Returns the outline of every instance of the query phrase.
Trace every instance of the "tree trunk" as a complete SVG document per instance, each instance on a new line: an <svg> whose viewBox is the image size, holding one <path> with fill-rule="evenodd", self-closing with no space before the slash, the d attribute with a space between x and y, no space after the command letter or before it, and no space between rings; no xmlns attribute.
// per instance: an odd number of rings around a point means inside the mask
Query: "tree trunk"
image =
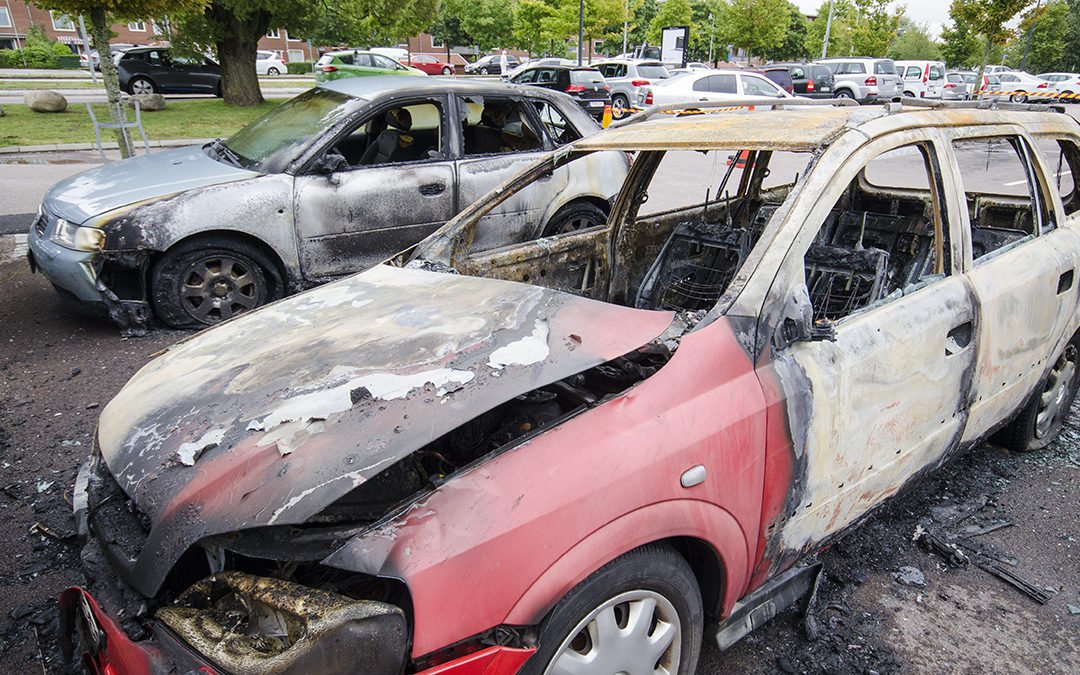
<svg viewBox="0 0 1080 675"><path fill-rule="evenodd" d="M985 69L990 57L991 51L991 42L988 36L985 40L984 51L984 55L977 76L977 81L976 86L979 93L978 99L982 100L985 94L983 91L983 80Z"/></svg>
<svg viewBox="0 0 1080 675"><path fill-rule="evenodd" d="M109 39L110 31L108 14L102 6L96 6L90 12L91 27L93 46L98 52L103 81L107 92L107 105L111 119L115 123L126 122L126 113L123 106L116 67L113 61L109 46ZM132 144L127 129L120 128L115 130L116 137L121 157L126 158L133 156Z"/></svg>
<svg viewBox="0 0 1080 675"><path fill-rule="evenodd" d="M270 20L270 13L260 11L241 16L212 3L206 10L207 18L218 27L218 34L222 36L216 43L221 72L221 94L226 104L242 106L260 105L264 100L261 91L255 65L258 40L268 31Z"/></svg>

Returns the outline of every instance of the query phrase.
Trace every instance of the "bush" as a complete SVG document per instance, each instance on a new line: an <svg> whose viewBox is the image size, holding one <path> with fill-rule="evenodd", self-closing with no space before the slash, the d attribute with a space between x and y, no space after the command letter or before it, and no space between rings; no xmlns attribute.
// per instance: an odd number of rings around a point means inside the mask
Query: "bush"
<svg viewBox="0 0 1080 675"><path fill-rule="evenodd" d="M60 69L77 69L80 65L80 60L78 55L73 54L69 52L64 55L59 55L55 57L55 68Z"/></svg>
<svg viewBox="0 0 1080 675"><path fill-rule="evenodd" d="M308 61L294 62L286 63L288 74L310 74L313 70L313 63Z"/></svg>

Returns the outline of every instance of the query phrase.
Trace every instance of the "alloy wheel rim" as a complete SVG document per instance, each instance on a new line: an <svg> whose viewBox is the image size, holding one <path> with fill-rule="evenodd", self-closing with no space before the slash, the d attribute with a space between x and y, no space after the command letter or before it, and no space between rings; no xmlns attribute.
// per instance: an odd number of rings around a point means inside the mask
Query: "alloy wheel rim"
<svg viewBox="0 0 1080 675"><path fill-rule="evenodd" d="M1040 406L1036 415L1035 426L1035 434L1037 438L1043 438L1051 433L1059 419L1067 412L1066 408L1068 396L1073 380L1076 376L1077 349L1070 345L1055 364L1048 377L1047 383L1040 397Z"/></svg>
<svg viewBox="0 0 1080 675"><path fill-rule="evenodd" d="M579 675L594 674L644 675L648 674L669 675L678 672L681 661L682 626L675 607L666 597L654 591L641 589L622 593L604 602L578 623L559 647L545 671L545 675Z"/></svg>
<svg viewBox="0 0 1080 675"><path fill-rule="evenodd" d="M624 116L626 112L626 107L623 102L623 100L621 97L613 100L612 105L612 113L613 117L620 118Z"/></svg>
<svg viewBox="0 0 1080 675"><path fill-rule="evenodd" d="M201 323L210 324L223 321L244 311L254 308L260 304L262 293L257 279L248 263L229 256L210 256L199 260L188 267L183 276L180 294L183 307L188 314Z"/></svg>
<svg viewBox="0 0 1080 675"><path fill-rule="evenodd" d="M132 85L133 92L137 94L146 94L153 93L153 86L147 81L142 79L138 79Z"/></svg>

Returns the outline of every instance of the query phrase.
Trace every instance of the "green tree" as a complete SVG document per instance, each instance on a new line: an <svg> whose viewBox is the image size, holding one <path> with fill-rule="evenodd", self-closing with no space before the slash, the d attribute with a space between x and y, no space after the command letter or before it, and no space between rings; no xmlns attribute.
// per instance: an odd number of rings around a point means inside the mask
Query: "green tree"
<svg viewBox="0 0 1080 675"><path fill-rule="evenodd" d="M461 21L461 28L482 53L494 48L508 46L512 39L514 24L514 0L485 0L479 3L472 0L453 0L451 7Z"/></svg>
<svg viewBox="0 0 1080 675"><path fill-rule="evenodd" d="M663 27L692 26L692 10L689 0L664 0L659 6L657 13L650 22L647 37L648 42L658 46L661 42ZM693 28L691 27L691 41L693 38Z"/></svg>
<svg viewBox="0 0 1080 675"><path fill-rule="evenodd" d="M724 26L725 40L736 47L746 50L748 63L752 54L763 55L767 50L779 48L783 44L788 32L789 20L792 5L786 0L732 0L725 17Z"/></svg>
<svg viewBox="0 0 1080 675"><path fill-rule="evenodd" d="M899 33L890 46L888 52L889 57L896 60L938 60L941 56L941 46L930 38L926 26L921 26L906 18L901 21Z"/></svg>
<svg viewBox="0 0 1080 675"><path fill-rule="evenodd" d="M167 15L176 12L198 10L205 0L40 0L39 5L43 8L62 12L71 16L83 15L89 18L92 45L101 56L100 65L107 94L107 105L113 122L121 122L125 117L116 69L110 55L109 41L111 36L110 27L114 19L127 20ZM116 136L122 158L132 156L132 146L130 138L125 129L116 129Z"/></svg>
<svg viewBox="0 0 1080 675"><path fill-rule="evenodd" d="M952 26L946 25L942 30L941 56L949 67L958 68L970 68L978 62L982 53L982 45L978 35L973 32L967 23L954 21Z"/></svg>
<svg viewBox="0 0 1080 675"><path fill-rule="evenodd" d="M446 46L448 61L450 57L450 50L452 46L468 46L471 42L461 25L460 17L455 13L447 0L440 0L437 7L436 17L428 31L434 38Z"/></svg>
<svg viewBox="0 0 1080 675"><path fill-rule="evenodd" d="M1029 0L954 0L949 11L954 22L966 22L971 30L981 36L983 43L983 54L978 74L979 81L995 47L1002 47L1014 33L1005 25L1029 4Z"/></svg>
<svg viewBox="0 0 1080 675"><path fill-rule="evenodd" d="M1050 71L1065 70L1070 60L1067 56L1069 9L1067 3L1062 0L1051 0L1048 4L1033 8L1024 13L1015 39L1010 43L1006 56L1008 62L1018 68L1022 67L1029 72L1038 73ZM1024 54L1026 48L1028 52L1026 64L1024 62ZM1027 46L1029 31L1031 36L1029 50Z"/></svg>
<svg viewBox="0 0 1080 675"><path fill-rule="evenodd" d="M768 60L775 61L798 61L811 58L815 55L807 48L807 41L810 23L797 6L791 4L789 12L789 19L788 30L783 42L777 47L765 50L765 55Z"/></svg>
<svg viewBox="0 0 1080 675"><path fill-rule="evenodd" d="M848 56L853 54L851 27L854 21L855 13L855 6L848 0L835 0L832 7L833 15L831 26L829 30L829 42L826 56ZM814 57L822 54L830 7L829 0L824 0L822 4L818 9L816 18L809 24L806 40L806 46L809 53Z"/></svg>
<svg viewBox="0 0 1080 675"><path fill-rule="evenodd" d="M659 0L631 0L631 19L628 34L628 49L644 44L650 40L649 35L651 24L659 11Z"/></svg>
<svg viewBox="0 0 1080 675"><path fill-rule="evenodd" d="M1080 0L1067 0L1068 11L1066 33L1066 53L1064 67L1068 72L1076 72L1080 67Z"/></svg>
<svg viewBox="0 0 1080 675"><path fill-rule="evenodd" d="M623 16L624 0L584 0L584 38L590 44L595 39L611 39L618 33L621 46L621 33ZM579 0L559 0L554 13L543 24L550 35L576 39L579 25ZM679 3L687 0L674 0Z"/></svg>
<svg viewBox="0 0 1080 675"><path fill-rule="evenodd" d="M564 36L557 36L545 29L545 22L550 26L555 9L551 4L542 0L518 0L514 16L513 29L514 43L516 47L526 50L531 54L551 51L551 46L557 41L562 43Z"/></svg>
<svg viewBox="0 0 1080 675"><path fill-rule="evenodd" d="M723 34L724 18L728 5L722 0L692 0L691 7L691 36L688 60L705 61L710 58L710 41L713 47L713 60L718 54L726 55L726 42Z"/></svg>
<svg viewBox="0 0 1080 675"><path fill-rule="evenodd" d="M885 56L891 43L898 31L904 11L903 7L890 12L891 0L855 0L856 20L852 28L852 47L854 54L869 56Z"/></svg>

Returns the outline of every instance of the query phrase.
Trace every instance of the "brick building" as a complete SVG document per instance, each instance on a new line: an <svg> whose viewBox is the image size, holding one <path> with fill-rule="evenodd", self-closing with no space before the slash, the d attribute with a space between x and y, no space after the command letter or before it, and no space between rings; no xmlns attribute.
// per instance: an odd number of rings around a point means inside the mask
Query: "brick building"
<svg viewBox="0 0 1080 675"><path fill-rule="evenodd" d="M82 53L84 49L77 18L72 18L60 13L42 9L23 0L0 0L0 49L13 49L21 47L31 25L40 26L49 38L70 46L74 53ZM149 20L123 24L117 23L111 27L116 36L110 41L115 44L154 45L167 43L169 38L168 26ZM301 61L311 58L306 41L290 37L284 29L271 31L259 41L259 50L278 51L286 61Z"/></svg>

